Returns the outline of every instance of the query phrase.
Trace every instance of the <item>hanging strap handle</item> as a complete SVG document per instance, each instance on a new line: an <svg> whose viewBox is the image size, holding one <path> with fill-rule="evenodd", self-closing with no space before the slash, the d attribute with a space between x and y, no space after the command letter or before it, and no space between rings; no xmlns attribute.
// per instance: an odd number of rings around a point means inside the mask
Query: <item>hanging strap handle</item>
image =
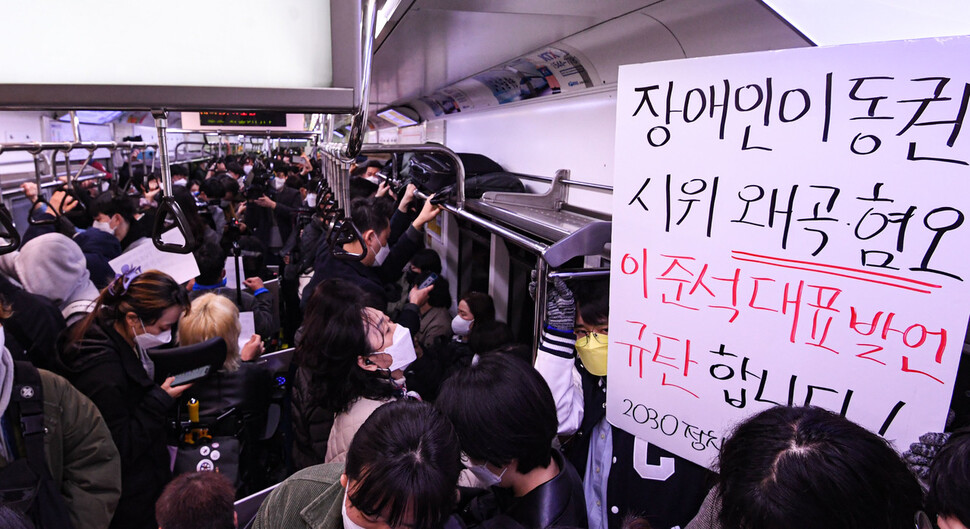
<svg viewBox="0 0 970 529"><path fill-rule="evenodd" d="M357 228L350 217L345 217L339 227L335 228L336 233L331 250L333 256L337 259L345 261L361 261L366 257L368 250L361 233ZM357 241L361 247L360 253L347 252L342 245Z"/></svg>
<svg viewBox="0 0 970 529"><path fill-rule="evenodd" d="M158 208L154 225L152 241L156 248L164 252L183 254L191 253L196 246L195 237L188 225L187 219L173 196L164 196ZM174 243L168 243L163 240L162 235L166 231L166 221L170 217L182 236L184 241L181 245Z"/></svg>
<svg viewBox="0 0 970 529"><path fill-rule="evenodd" d="M152 241L155 247L161 251L173 253L188 254L196 247L196 241L183 212L173 196L172 181L169 163L167 144L167 111L152 111L156 125L161 174L162 180L161 184L164 195L159 205L153 229ZM166 228L166 221L170 216L183 238L183 244L168 243L163 240L162 235Z"/></svg>
<svg viewBox="0 0 970 529"><path fill-rule="evenodd" d="M7 240L5 244L0 245L0 255L6 254L15 251L20 247L21 237L15 226L10 213L4 204L0 204L0 238Z"/></svg>

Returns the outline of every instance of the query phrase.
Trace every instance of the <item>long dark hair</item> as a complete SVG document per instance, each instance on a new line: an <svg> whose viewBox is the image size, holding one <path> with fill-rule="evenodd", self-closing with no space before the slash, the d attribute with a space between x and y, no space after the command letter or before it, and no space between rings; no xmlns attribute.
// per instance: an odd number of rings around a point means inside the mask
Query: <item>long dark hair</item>
<svg viewBox="0 0 970 529"><path fill-rule="evenodd" d="M190 307L187 291L166 274L157 270L149 270L129 279L123 275L111 282L101 293L97 300L95 308L74 330L71 337L74 342L83 338L92 324L96 320L107 326L124 319L126 314L131 312L137 315L148 326L158 320L167 309L174 306L180 306L186 314Z"/></svg>
<svg viewBox="0 0 970 529"><path fill-rule="evenodd" d="M488 294L472 291L460 298L460 301L465 301L468 306L476 325L483 322L496 320L494 302Z"/></svg>
<svg viewBox="0 0 970 529"><path fill-rule="evenodd" d="M365 294L359 287L340 279L327 279L317 285L307 305L303 326L305 333L296 348L294 360L298 366L311 372L311 400L316 404L334 413L346 411L353 402L361 397L380 399L392 396L395 390L381 374L361 369L358 365L358 357L374 353L367 339L367 327L364 322L365 312Z"/></svg>

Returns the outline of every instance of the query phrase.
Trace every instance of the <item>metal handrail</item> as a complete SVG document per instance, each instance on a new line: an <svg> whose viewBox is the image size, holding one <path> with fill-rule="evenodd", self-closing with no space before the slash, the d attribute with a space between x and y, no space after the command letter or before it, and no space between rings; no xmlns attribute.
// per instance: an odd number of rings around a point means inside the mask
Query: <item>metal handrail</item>
<svg viewBox="0 0 970 529"><path fill-rule="evenodd" d="M458 194L455 206L445 203L440 204L441 208L456 216L469 221L505 239L534 253L538 256L536 268L537 274L535 300L534 335L533 350L537 350L539 343L539 332L542 328L545 309L547 288L546 284L549 271L549 265L544 256L550 246L521 234L465 209L465 171L462 161L454 151L442 145L432 144L404 145L405 144L389 145L371 144L362 146L360 154L389 154L411 152L426 152L444 155L452 160L456 169L456 179ZM427 199L427 195L416 192L416 196Z"/></svg>
<svg viewBox="0 0 970 529"><path fill-rule="evenodd" d="M175 159L179 161L179 151L182 146L199 145L206 147L211 146L207 142L189 141L182 141L176 145L174 153ZM206 149L204 148L198 151L189 151L186 146L185 153L186 154L197 152L207 155L207 157L211 157L213 155L209 152L206 152Z"/></svg>
<svg viewBox="0 0 970 529"><path fill-rule="evenodd" d="M347 143L334 143L331 136L326 137L327 143L323 148L331 154L344 161L352 161L360 152L363 145L363 139L367 126L371 72L373 53L374 34L376 18L376 0L364 0L361 21L361 85L359 105L351 121L351 127Z"/></svg>
<svg viewBox="0 0 970 529"><path fill-rule="evenodd" d="M457 209L463 210L465 205L465 172L463 164L459 156L452 150L442 145L436 144L394 144L390 145L376 144L367 144L362 146L359 154L388 154L418 152L423 152L441 154L446 156L452 160L456 169L456 179L458 194L456 201Z"/></svg>
<svg viewBox="0 0 970 529"><path fill-rule="evenodd" d="M612 192L614 187L608 185L567 179L564 179L560 181L563 185L581 187ZM548 177L536 175L524 174L515 173L518 177L541 182L551 183L554 179L552 177Z"/></svg>
<svg viewBox="0 0 970 529"><path fill-rule="evenodd" d="M122 150L157 148L157 144L142 142L89 141L79 141L75 142L36 142L14 143L0 143L0 153L9 152L25 151L34 154L49 150L67 152L80 149L85 149L90 151L94 151L100 149L108 149L109 151Z"/></svg>
<svg viewBox="0 0 970 529"><path fill-rule="evenodd" d="M610 268L588 268L590 269L567 270L561 270L548 273L548 279L562 278L560 279L588 279L609 276L610 272Z"/></svg>

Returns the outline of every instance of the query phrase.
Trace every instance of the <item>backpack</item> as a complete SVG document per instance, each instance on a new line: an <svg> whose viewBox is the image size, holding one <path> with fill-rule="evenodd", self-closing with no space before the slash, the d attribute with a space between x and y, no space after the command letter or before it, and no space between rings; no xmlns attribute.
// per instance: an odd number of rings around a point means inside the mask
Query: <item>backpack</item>
<svg viewBox="0 0 970 529"><path fill-rule="evenodd" d="M31 363L18 361L14 365L14 383L9 407L5 417L15 425L19 426L25 449L26 457L16 459L0 470L0 502L26 515L37 529L73 528L66 502L55 485L44 454L45 444L44 407L42 387L39 371Z"/></svg>

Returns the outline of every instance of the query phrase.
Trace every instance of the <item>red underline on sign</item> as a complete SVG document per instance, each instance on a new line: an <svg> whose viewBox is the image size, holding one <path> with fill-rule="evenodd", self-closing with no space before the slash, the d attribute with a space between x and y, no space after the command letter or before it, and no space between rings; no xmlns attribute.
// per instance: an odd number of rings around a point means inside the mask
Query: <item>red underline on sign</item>
<svg viewBox="0 0 970 529"><path fill-rule="evenodd" d="M870 283L879 284L922 293L929 294L933 288L938 289L942 286L900 276L822 263L794 260L762 255L739 251L732 251L732 258L740 261L756 263L772 266L812 272L852 279ZM893 281L884 281L874 278L885 278Z"/></svg>

